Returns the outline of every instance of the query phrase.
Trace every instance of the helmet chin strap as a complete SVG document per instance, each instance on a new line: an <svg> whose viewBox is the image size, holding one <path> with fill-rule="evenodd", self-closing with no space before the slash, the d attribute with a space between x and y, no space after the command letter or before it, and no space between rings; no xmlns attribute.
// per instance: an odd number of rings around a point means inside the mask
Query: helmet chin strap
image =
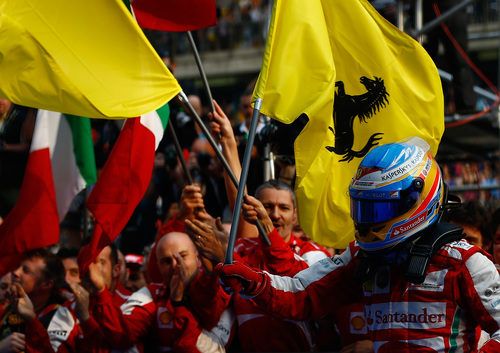
<svg viewBox="0 0 500 353"><path fill-rule="evenodd" d="M431 259L442 246L453 241L459 240L464 237L461 227L447 223L435 223L429 227L414 235L413 240L407 241L399 245L385 253L373 255L364 250L360 249L357 255L360 261L355 271L354 277L356 281L363 283L375 275L379 267L390 264L402 265L405 270L405 277L408 282L415 284L421 284L425 279Z"/></svg>

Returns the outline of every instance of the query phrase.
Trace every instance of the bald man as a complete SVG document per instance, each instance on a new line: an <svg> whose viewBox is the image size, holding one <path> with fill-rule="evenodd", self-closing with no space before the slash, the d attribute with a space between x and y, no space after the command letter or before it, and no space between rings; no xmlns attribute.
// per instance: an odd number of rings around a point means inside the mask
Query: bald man
<svg viewBox="0 0 500 353"><path fill-rule="evenodd" d="M152 345L151 349L160 352L172 350L178 352L223 352L229 340L229 333L232 322L221 313L229 303L229 296L223 292L218 283L217 276L209 274L202 268L197 249L188 235L181 232L169 232L160 239L156 247L157 261L163 283L151 283L133 294L120 310L106 301L106 295L99 294L100 315L97 320L105 334L119 349L141 342ZM200 307L207 307L214 311L209 318L205 317L206 311ZM142 340L147 336L148 342Z"/></svg>

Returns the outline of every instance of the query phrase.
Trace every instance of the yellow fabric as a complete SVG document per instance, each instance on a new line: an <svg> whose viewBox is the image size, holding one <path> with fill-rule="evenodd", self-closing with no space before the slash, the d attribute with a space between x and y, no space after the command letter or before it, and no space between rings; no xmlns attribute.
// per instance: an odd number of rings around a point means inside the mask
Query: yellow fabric
<svg viewBox="0 0 500 353"><path fill-rule="evenodd" d="M71 114L95 118L116 118L133 117L153 111L162 106L182 89L156 53L120 0L89 0L79 1L57 0L0 0L0 95L18 104Z"/></svg>
<svg viewBox="0 0 500 353"><path fill-rule="evenodd" d="M346 96L359 96L369 90L360 82L363 76L375 81L375 76L383 80L387 94L373 106L372 112L365 115L364 122L360 117L361 106L358 102L350 108L354 115L352 129L348 125L342 131L355 131L351 150L361 151L374 133L382 133L380 140L371 142L382 144L397 141L408 136L419 136L428 142L435 156L444 128L444 113L442 89L438 72L432 60L418 43L383 19L366 0L275 0L271 25L261 73L255 89L253 99L262 98L261 112L286 123L291 123L304 112L310 120L295 142L295 155L297 170L296 192L301 227L317 242L335 248L343 248L354 239L354 229L350 214L348 186L362 157L355 157L350 161L340 161L349 155L327 150L327 146L335 147L335 136L329 127L334 130L333 111L335 92L341 93L335 82L343 81ZM347 117L336 107L337 121L349 121ZM357 101L362 97L346 98L347 103Z"/></svg>

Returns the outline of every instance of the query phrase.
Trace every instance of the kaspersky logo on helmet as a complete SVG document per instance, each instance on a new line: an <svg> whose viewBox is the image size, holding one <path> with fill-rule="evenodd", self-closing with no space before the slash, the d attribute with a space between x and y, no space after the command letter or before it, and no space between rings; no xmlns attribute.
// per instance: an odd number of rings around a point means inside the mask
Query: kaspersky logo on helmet
<svg viewBox="0 0 500 353"><path fill-rule="evenodd" d="M387 182L398 179L398 178L406 176L409 172L415 169L422 161L425 156L425 152L418 148L412 156L403 163L394 167L394 162L392 167L387 169L385 172L380 175L381 182ZM403 151L400 156L404 156Z"/></svg>

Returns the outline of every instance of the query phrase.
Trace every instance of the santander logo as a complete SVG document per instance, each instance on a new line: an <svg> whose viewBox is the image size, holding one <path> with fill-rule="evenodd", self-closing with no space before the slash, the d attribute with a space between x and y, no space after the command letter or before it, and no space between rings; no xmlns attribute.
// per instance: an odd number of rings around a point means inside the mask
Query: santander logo
<svg viewBox="0 0 500 353"><path fill-rule="evenodd" d="M417 329L421 330L430 329L441 328L446 326L446 302L393 302L389 303L379 303L366 307L366 316L368 328L372 331L378 330L395 329Z"/></svg>
<svg viewBox="0 0 500 353"><path fill-rule="evenodd" d="M427 213L425 212L425 213L420 215L415 218L410 220L405 223L394 228L391 232L390 239L391 239L403 233L407 232L413 229L425 221L427 217Z"/></svg>

